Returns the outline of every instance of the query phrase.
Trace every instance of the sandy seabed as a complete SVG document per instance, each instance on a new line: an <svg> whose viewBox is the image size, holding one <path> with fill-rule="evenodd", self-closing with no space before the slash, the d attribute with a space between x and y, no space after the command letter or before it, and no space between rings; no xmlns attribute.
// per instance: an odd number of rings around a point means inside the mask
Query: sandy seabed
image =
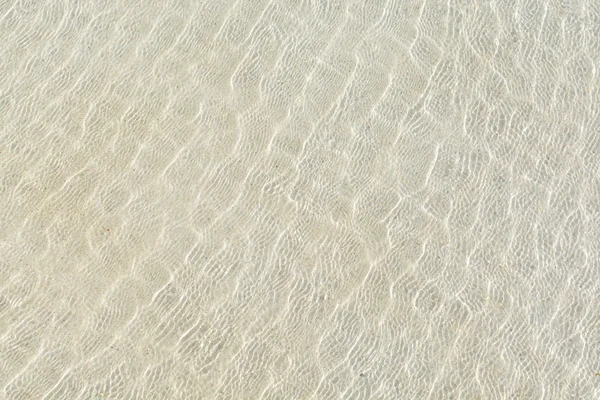
<svg viewBox="0 0 600 400"><path fill-rule="evenodd" d="M276 0L200 1L0 0L0 399L418 399L600 399L600 1Z"/></svg>

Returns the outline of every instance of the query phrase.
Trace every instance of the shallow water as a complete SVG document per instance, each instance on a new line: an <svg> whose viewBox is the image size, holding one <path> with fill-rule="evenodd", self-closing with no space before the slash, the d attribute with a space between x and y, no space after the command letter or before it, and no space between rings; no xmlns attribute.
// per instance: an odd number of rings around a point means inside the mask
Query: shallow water
<svg viewBox="0 0 600 400"><path fill-rule="evenodd" d="M600 3L593 1L337 1L333 0L145 1L0 1L0 399L600 399L600 85Z"/></svg>

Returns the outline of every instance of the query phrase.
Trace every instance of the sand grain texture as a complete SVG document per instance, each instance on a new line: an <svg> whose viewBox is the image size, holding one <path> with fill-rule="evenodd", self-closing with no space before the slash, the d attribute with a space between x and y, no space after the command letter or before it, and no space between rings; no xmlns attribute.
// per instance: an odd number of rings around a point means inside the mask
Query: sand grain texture
<svg viewBox="0 0 600 400"><path fill-rule="evenodd" d="M354 0L122 1L0 1L0 399L600 399L600 4L596 1L362 1Z"/></svg>

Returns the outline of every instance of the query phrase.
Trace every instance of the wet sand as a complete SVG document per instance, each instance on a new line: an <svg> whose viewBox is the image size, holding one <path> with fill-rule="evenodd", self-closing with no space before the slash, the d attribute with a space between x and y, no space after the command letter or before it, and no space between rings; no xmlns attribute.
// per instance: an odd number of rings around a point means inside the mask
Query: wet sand
<svg viewBox="0 0 600 400"><path fill-rule="evenodd" d="M0 399L600 399L600 63L600 2L474 1L290 1L24 1L0 1Z"/></svg>

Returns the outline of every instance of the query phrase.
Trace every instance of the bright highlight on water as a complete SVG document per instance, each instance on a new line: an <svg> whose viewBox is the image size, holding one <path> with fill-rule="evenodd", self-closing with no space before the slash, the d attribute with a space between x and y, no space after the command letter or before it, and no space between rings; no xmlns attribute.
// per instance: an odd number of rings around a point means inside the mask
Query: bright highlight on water
<svg viewBox="0 0 600 400"><path fill-rule="evenodd" d="M600 399L600 1L272 0L202 1L0 0L0 399L317 399Z"/></svg>

